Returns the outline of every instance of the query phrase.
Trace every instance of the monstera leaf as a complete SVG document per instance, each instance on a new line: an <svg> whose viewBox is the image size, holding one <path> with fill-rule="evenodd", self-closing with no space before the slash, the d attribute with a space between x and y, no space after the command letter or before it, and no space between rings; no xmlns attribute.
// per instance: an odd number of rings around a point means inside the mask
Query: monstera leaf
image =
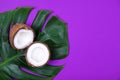
<svg viewBox="0 0 120 80"><path fill-rule="evenodd" d="M15 78L19 80L50 80L56 76L60 71L63 67L63 65L61 66L55 66L48 64L45 65L45 66L38 68L32 67L27 65L24 55L26 51L27 50L16 50L12 48L9 42L9 36L10 26L15 24L18 23L26 23L28 17L30 12L33 8L17 8L17 9L10 11L2 13L0 13L0 56L2 60L0 63L0 80L10 80L13 78ZM53 16L49 19L44 28L43 29L43 24L45 24L47 18L51 13L50 11L46 10L39 10L32 24L32 28L35 30L36 36L35 41L39 41L45 43L49 46L51 54L51 59L53 60L57 59L61 59L65 58L68 54L68 38L66 25L63 21L59 19L55 16ZM21 69L21 67L26 69L32 72L34 72L34 74L29 73Z"/></svg>

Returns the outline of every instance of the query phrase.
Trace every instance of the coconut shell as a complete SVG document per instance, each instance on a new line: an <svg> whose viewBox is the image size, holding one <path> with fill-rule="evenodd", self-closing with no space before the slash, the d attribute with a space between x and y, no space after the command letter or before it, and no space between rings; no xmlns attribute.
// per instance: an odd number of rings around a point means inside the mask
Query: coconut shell
<svg viewBox="0 0 120 80"><path fill-rule="evenodd" d="M10 36L9 37L10 37L9 39L10 39L10 43L13 48L19 50L14 46L14 38L16 34L20 29L32 30L34 34L34 32L32 28L25 24L17 23L15 25L13 25L12 29L10 30ZM25 49L26 47L22 49ZM34 37L36 36L34 35ZM27 46L28 47L28 46Z"/></svg>
<svg viewBox="0 0 120 80"><path fill-rule="evenodd" d="M42 67L47 63L48 63L48 62L50 59L50 50L48 46L47 45L47 44L41 42L35 41L37 42L32 43L28 48L26 52L25 57L27 64L32 67ZM27 54L28 50L31 45L35 44L36 43L40 43L46 46L49 52L49 57L47 61L47 62L42 65L40 66L36 66L30 63L27 58Z"/></svg>

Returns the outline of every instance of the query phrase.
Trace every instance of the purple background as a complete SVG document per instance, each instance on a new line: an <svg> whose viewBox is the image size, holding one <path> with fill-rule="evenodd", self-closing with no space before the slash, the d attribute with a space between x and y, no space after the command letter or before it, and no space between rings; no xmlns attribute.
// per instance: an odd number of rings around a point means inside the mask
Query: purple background
<svg viewBox="0 0 120 80"><path fill-rule="evenodd" d="M0 12L13 9L20 6L33 6L36 8L32 12L27 23L30 24L34 18L35 15L38 9L46 9L51 10L62 19L68 23L69 36L70 48L69 55L67 58L60 61L52 61L49 63L55 63L59 65L59 64L66 63L66 65L64 69L56 76L54 80L120 80L120 0L0 0Z"/></svg>

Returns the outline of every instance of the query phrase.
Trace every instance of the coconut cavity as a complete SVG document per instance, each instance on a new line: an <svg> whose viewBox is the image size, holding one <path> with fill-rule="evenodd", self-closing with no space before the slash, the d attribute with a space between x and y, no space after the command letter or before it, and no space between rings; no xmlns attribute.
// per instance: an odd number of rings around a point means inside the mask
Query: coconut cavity
<svg viewBox="0 0 120 80"><path fill-rule="evenodd" d="M48 49L47 45L44 44L39 42L36 42L34 43L30 46L29 47L27 50L26 57L26 61L27 59L28 64L34 67L40 67L44 65L48 62L50 55L49 49Z"/></svg>
<svg viewBox="0 0 120 80"><path fill-rule="evenodd" d="M14 25L10 32L10 43L13 48L18 49L23 49L27 47L33 42L34 38L34 31L31 29L33 28L31 28L25 24L18 24L18 23Z"/></svg>
<svg viewBox="0 0 120 80"><path fill-rule="evenodd" d="M26 47L30 45L33 41L34 35L32 31L30 30L20 29L16 34L14 38L14 45L17 49L21 49Z"/></svg>

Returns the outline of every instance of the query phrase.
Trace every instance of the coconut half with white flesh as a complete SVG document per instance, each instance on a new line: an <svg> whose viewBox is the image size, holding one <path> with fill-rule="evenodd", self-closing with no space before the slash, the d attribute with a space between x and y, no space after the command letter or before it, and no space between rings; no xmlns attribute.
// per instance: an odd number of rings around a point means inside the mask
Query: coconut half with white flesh
<svg viewBox="0 0 120 80"><path fill-rule="evenodd" d="M34 38L34 32L31 27L27 26L29 25L23 24L18 23L16 24L12 27L12 28L10 32L10 43L12 47L18 50L23 49L25 49L27 47L33 42Z"/></svg>
<svg viewBox="0 0 120 80"><path fill-rule="evenodd" d="M40 67L45 65L48 61L50 57L50 52L47 45L44 44L40 42L33 42L35 43L31 44L27 50L27 52L25 56L26 58L27 63L31 66L34 67Z"/></svg>

